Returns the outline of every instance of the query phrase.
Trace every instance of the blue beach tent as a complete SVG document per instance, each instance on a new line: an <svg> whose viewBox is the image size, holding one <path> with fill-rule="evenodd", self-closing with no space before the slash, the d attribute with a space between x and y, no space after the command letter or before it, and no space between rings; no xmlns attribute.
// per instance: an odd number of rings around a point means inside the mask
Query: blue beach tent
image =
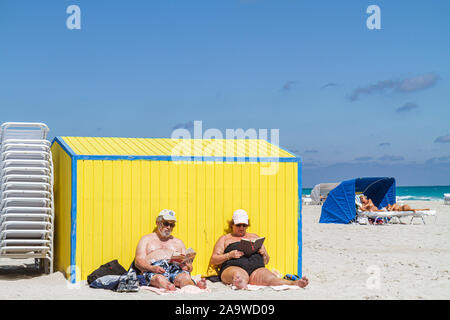
<svg viewBox="0 0 450 320"><path fill-rule="evenodd" d="M356 194L363 194L369 199L379 208L385 207L389 204L394 204L396 200L396 186L394 178L382 177L371 177L367 178L358 178L341 182L339 185L329 192L325 202L322 207L321 216L319 222L322 223L335 223L346 224L355 218L356 214L355 197Z"/></svg>

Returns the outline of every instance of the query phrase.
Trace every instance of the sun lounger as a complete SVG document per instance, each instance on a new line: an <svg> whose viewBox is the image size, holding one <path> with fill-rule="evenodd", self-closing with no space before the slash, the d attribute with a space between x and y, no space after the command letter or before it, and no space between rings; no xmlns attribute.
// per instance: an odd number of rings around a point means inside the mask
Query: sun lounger
<svg viewBox="0 0 450 320"><path fill-rule="evenodd" d="M10 144L16 144L20 145L25 144L30 144L45 145L49 147L51 147L51 145L50 141L43 139L8 139L2 142L3 145Z"/></svg>
<svg viewBox="0 0 450 320"><path fill-rule="evenodd" d="M50 250L51 249L47 246L12 246L10 247L0 247L0 253L4 255L14 253L12 254L25 253L30 254L40 253L44 253Z"/></svg>
<svg viewBox="0 0 450 320"><path fill-rule="evenodd" d="M401 222L401 218L407 217L411 217L410 224L412 224L414 218L421 218L423 223L425 224L424 216L434 216L436 221L437 216L435 210L424 210L413 212L415 211L385 211L371 212L358 210L357 214L361 217L371 218L378 219L383 219L388 222L394 218Z"/></svg>
<svg viewBox="0 0 450 320"><path fill-rule="evenodd" d="M14 230L4 230L0 232L0 240L9 239L15 239L13 240L20 239L47 239L46 236L50 235L50 230L26 230L16 229L18 230L12 229Z"/></svg>
<svg viewBox="0 0 450 320"><path fill-rule="evenodd" d="M2 199L7 198L48 198L50 199L52 195L51 192L43 190L6 190L2 192L1 193L1 197Z"/></svg>
<svg viewBox="0 0 450 320"><path fill-rule="evenodd" d="M49 130L46 124L40 123L30 123L12 122L8 122L1 125L0 137L0 141L3 143L10 139L26 139L33 140L35 139L40 140L47 139L47 135Z"/></svg>
<svg viewBox="0 0 450 320"><path fill-rule="evenodd" d="M51 156L49 152L35 151L4 151L1 156L2 161L9 160L49 160Z"/></svg>
<svg viewBox="0 0 450 320"><path fill-rule="evenodd" d="M14 166L15 167L22 167L31 168L38 167L38 168L42 167L46 168L50 168L53 166L52 165L51 161L45 160L24 159L9 159L11 160L6 160L2 162L1 163L1 169L2 169Z"/></svg>
<svg viewBox="0 0 450 320"><path fill-rule="evenodd" d="M46 191L51 191L51 185L50 183L30 182L7 182L2 185L0 192L3 192L7 190L27 190Z"/></svg>
<svg viewBox="0 0 450 320"><path fill-rule="evenodd" d="M4 221L0 227L0 232L4 230L47 230L51 227L51 223L47 222L37 221Z"/></svg>
<svg viewBox="0 0 450 320"><path fill-rule="evenodd" d="M49 240L37 239L21 239L19 240L16 239L12 240L1 240L0 243L0 247L22 246L38 246L49 245L50 241Z"/></svg>
<svg viewBox="0 0 450 320"><path fill-rule="evenodd" d="M52 217L48 214L44 214L24 213L11 213L7 214L4 214L0 215L0 225L7 221L41 221L50 222L52 221Z"/></svg>
<svg viewBox="0 0 450 320"><path fill-rule="evenodd" d="M424 217L430 216L434 217L436 222L437 216L435 210L426 210L404 211L388 211L384 209L381 211L373 211L375 212L363 211L360 209L362 206L359 196L361 195L355 195L355 203L357 210L357 214L358 218L372 218L376 220L381 219L388 223L394 219L394 218L400 222L401 222L401 218L407 217L411 217L410 223L411 225L415 218L420 218L425 225L425 221Z"/></svg>
<svg viewBox="0 0 450 320"><path fill-rule="evenodd" d="M19 175L17 174L24 175L45 175L49 176L51 172L50 168L42 167L8 167L1 170L0 177L3 178L3 176L8 175Z"/></svg>
<svg viewBox="0 0 450 320"><path fill-rule="evenodd" d="M437 217L436 211L434 210L421 210L415 212L411 215L411 219L410 223L412 223L415 218L421 218L422 221L425 225L425 221L424 217L434 217L434 222L436 221Z"/></svg>
<svg viewBox="0 0 450 320"><path fill-rule="evenodd" d="M45 208L50 206L51 200L47 198L22 198L19 197L15 198L4 198L1 202L0 207L0 211L1 211L6 208L15 207L43 207Z"/></svg>
<svg viewBox="0 0 450 320"><path fill-rule="evenodd" d="M0 151L2 154L6 152L13 151L24 151L22 152L34 151L48 153L46 154L50 153L50 148L48 145L44 144L22 144L8 143L10 144L5 144L1 147Z"/></svg>
<svg viewBox="0 0 450 320"><path fill-rule="evenodd" d="M50 183L52 178L47 175L21 175L7 174L9 175L5 175L1 180L1 183L14 182L31 182Z"/></svg>

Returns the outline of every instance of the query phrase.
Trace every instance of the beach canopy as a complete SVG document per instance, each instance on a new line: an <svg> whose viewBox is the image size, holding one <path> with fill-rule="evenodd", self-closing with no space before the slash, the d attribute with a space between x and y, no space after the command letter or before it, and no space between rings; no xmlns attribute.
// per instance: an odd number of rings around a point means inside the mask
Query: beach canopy
<svg viewBox="0 0 450 320"><path fill-rule="evenodd" d="M315 185L311 192L310 196L312 201L312 204L320 204L321 202L320 196L327 196L329 192L337 186L339 185L339 181L338 183L322 183Z"/></svg>
<svg viewBox="0 0 450 320"><path fill-rule="evenodd" d="M385 207L389 204L394 204L396 199L396 186L394 178L384 177L368 177L364 178L359 178L343 181L339 185L329 192L327 198L322 207L321 216L319 222L322 223L334 223L347 224L356 217L355 194L363 194L369 199L379 208Z"/></svg>

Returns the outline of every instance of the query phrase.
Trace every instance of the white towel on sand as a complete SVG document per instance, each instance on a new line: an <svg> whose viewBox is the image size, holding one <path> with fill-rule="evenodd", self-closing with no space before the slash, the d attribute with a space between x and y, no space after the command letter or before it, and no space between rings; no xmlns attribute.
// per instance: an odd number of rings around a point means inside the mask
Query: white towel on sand
<svg viewBox="0 0 450 320"><path fill-rule="evenodd" d="M274 290L278 291L294 289L300 289L300 287L299 286L291 285L287 285L269 286L261 286L248 284L246 290L253 291L259 290L264 288L268 287ZM236 286L232 285L230 285L231 289L236 290L238 290Z"/></svg>
<svg viewBox="0 0 450 320"><path fill-rule="evenodd" d="M208 288L204 289L202 289L196 286L192 285L188 285L182 288L176 288L176 290L175 291L171 291L166 289L153 287L154 286L141 286L140 289L151 291L156 293L160 295L172 294L177 293L177 294L182 293L194 294L207 293L211 291Z"/></svg>

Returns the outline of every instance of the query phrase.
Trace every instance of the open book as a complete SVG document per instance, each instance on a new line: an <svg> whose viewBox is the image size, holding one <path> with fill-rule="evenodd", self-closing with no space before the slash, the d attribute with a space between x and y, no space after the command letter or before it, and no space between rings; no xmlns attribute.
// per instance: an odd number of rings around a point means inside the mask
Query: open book
<svg viewBox="0 0 450 320"><path fill-rule="evenodd" d="M241 239L240 244L239 242L238 250L243 251L245 256L249 256L254 253L258 251L261 247L265 239L265 237L259 237L261 238L251 239Z"/></svg>
<svg viewBox="0 0 450 320"><path fill-rule="evenodd" d="M178 252L174 252L172 255L170 261L169 259L169 263L178 264L188 263L192 263L195 257L196 253L192 248L188 248L186 251L186 253L184 254Z"/></svg>

